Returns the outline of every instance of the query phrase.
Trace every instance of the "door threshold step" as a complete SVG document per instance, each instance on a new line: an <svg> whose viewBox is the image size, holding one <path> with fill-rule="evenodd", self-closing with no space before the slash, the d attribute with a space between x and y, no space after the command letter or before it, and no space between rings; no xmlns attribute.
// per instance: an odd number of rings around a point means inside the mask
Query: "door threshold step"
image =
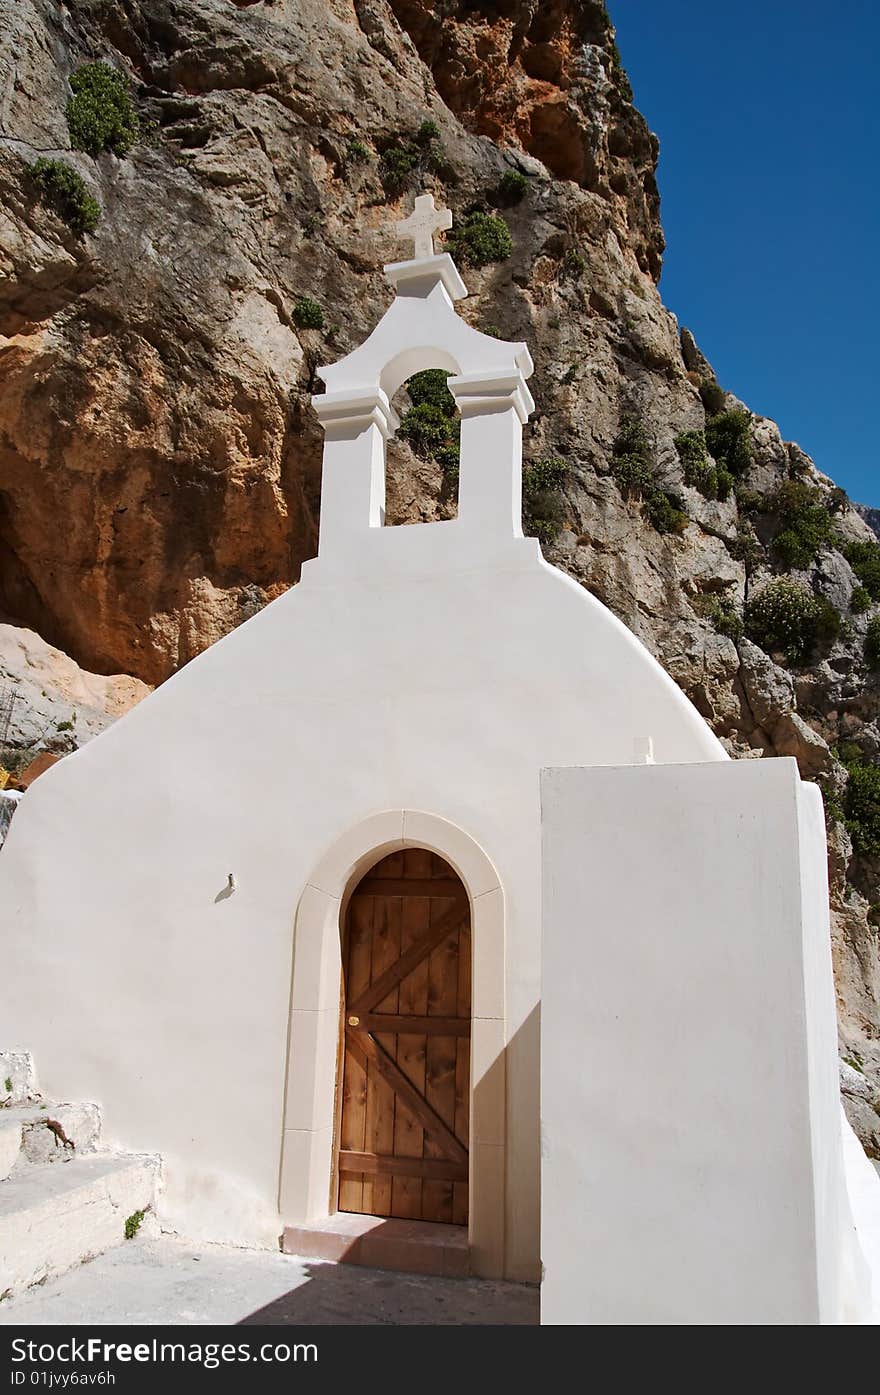
<svg viewBox="0 0 880 1395"><path fill-rule="evenodd" d="M467 1227L447 1224L339 1212L325 1219L285 1227L282 1238L282 1252L303 1258L320 1259L380 1269L448 1277L467 1277L471 1274Z"/></svg>

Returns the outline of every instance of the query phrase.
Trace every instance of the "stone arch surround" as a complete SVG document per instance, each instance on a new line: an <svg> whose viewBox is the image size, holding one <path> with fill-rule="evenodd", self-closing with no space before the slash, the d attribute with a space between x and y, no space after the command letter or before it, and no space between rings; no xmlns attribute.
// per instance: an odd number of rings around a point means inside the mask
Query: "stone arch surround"
<svg viewBox="0 0 880 1395"><path fill-rule="evenodd" d="M505 1262L506 1105L505 938L504 898L498 875L487 854L467 832L448 820L419 811L395 810L374 814L341 836L318 862L299 901L295 919L290 1018L278 1208L284 1224L304 1224L324 1218L337 1209L333 1185L341 972L341 929L349 895L369 866L389 853L409 847L424 847L447 860L462 880L470 899L472 926L472 1039L471 1046L469 1243L473 1273L487 1277L503 1277Z"/></svg>

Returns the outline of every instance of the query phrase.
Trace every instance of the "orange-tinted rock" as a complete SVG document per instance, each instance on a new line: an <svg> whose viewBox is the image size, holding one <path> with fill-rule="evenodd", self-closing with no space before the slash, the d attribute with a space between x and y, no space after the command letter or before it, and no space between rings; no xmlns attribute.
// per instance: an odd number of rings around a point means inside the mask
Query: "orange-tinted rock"
<svg viewBox="0 0 880 1395"><path fill-rule="evenodd" d="M12 781L13 787L26 791L37 778L63 758L60 754L42 750L28 765L23 772Z"/></svg>

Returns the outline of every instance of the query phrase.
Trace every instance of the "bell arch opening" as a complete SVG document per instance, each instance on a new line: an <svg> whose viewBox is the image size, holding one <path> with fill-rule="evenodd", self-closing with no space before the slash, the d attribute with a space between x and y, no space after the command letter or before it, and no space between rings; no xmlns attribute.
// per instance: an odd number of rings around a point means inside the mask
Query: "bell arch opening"
<svg viewBox="0 0 880 1395"><path fill-rule="evenodd" d="M385 526L398 526L422 522L451 520L458 516L458 494L460 459L461 415L447 383L451 371L441 367L430 367L415 373L401 385L392 400L392 407L400 421L395 437L387 442L385 463L386 485ZM420 496L431 503L417 508L414 501Z"/></svg>

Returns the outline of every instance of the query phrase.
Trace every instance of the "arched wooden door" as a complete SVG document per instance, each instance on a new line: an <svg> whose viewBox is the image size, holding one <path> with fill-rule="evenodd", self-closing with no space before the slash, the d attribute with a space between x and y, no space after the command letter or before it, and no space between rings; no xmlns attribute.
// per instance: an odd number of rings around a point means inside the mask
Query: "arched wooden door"
<svg viewBox="0 0 880 1395"><path fill-rule="evenodd" d="M468 1218L468 1141L470 1072L471 983L470 908L465 888L449 864L427 850L407 849L384 858L363 877L350 898L343 939L343 1069L338 1158L339 1210L466 1225Z"/></svg>

